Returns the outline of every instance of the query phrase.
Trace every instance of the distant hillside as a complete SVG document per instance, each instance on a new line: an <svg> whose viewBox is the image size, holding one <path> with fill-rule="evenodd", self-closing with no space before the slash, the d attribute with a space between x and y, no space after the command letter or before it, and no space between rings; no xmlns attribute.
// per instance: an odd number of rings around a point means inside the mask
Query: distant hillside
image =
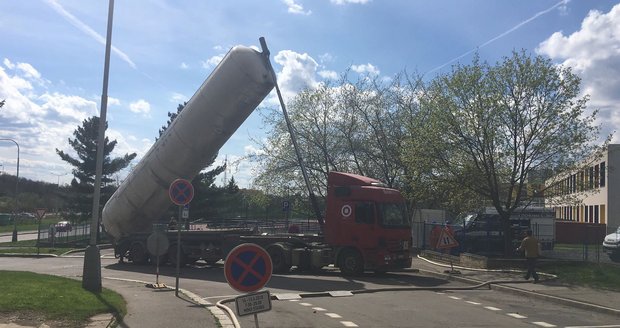
<svg viewBox="0 0 620 328"><path fill-rule="evenodd" d="M21 193L32 193L37 194L41 196L55 192L58 188L56 184L46 183L48 182L35 181L19 177L18 191L21 195ZM6 196L7 197L13 197L15 192L16 184L16 178L14 175L4 174L0 174L0 197Z"/></svg>

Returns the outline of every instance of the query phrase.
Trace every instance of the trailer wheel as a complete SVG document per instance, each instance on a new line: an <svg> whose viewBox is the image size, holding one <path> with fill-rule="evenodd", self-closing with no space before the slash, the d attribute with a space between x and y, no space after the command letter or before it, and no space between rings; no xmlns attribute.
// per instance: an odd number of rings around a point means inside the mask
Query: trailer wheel
<svg viewBox="0 0 620 328"><path fill-rule="evenodd" d="M286 259L284 249L278 245L274 245L267 248L267 252L268 252L272 262L272 269L273 273L285 273L289 271L290 267L286 262Z"/></svg>
<svg viewBox="0 0 620 328"><path fill-rule="evenodd" d="M131 243L129 250L129 257L133 263L138 264L145 264L148 262L149 258L145 247L143 243L141 242L136 242L138 241Z"/></svg>
<svg viewBox="0 0 620 328"><path fill-rule="evenodd" d="M357 250L353 249L345 249L340 256L339 266L342 273L347 276L352 276L359 275L364 272L364 268L363 259L361 255Z"/></svg>
<svg viewBox="0 0 620 328"><path fill-rule="evenodd" d="M178 265L177 264L177 244L173 244L169 246L167 254L168 254L168 259L170 263L174 266ZM183 248L181 247L180 257L180 261L179 266L183 266L188 263L187 262L187 257L185 253L183 252Z"/></svg>

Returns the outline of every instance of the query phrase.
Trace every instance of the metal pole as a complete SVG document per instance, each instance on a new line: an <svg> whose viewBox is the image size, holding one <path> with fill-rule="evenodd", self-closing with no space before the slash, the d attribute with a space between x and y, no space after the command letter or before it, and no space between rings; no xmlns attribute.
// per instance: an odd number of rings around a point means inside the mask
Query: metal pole
<svg viewBox="0 0 620 328"><path fill-rule="evenodd" d="M310 184L306 169L301 155L292 123L289 118L284 101L279 88L275 71L272 66L269 57L270 53L268 49L264 37L259 39L261 45L263 54L264 54L268 64L275 87L276 91L284 116L289 133L290 134L294 150L304 179L308 190L311 203L322 232L324 224L324 221L314 193Z"/></svg>
<svg viewBox="0 0 620 328"><path fill-rule="evenodd" d="M92 217L90 232L90 243L86 250L84 261L82 287L92 292L101 292L101 268L100 251L96 244L99 222L99 208L102 170L106 123L107 103L107 98L111 45L113 18L114 0L109 0L109 5L104 67L103 83L98 131L96 165L96 173L94 185Z"/></svg>
<svg viewBox="0 0 620 328"><path fill-rule="evenodd" d="M257 313L254 313L255 327L255 328L259 328L258 318L257 317Z"/></svg>
<svg viewBox="0 0 620 328"><path fill-rule="evenodd" d="M17 159L16 178L16 182L14 200L14 214L13 216L14 228L12 236L12 242L17 242L18 240L17 227L17 209L18 211L17 204L18 193L19 177L20 155L20 148L18 143L14 140L10 138L0 138L0 141L10 141L14 143L17 147Z"/></svg>
<svg viewBox="0 0 620 328"><path fill-rule="evenodd" d="M176 268L175 291L175 296L177 296L178 298L179 284L180 269L181 255L181 228L180 226L181 222L180 222L183 210L183 205L179 205L179 208L177 222L176 226L177 230L177 251Z"/></svg>

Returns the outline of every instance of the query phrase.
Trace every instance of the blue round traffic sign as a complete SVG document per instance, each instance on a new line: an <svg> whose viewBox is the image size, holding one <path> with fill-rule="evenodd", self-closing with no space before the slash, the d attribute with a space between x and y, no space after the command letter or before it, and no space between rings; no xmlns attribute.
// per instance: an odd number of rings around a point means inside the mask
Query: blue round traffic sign
<svg viewBox="0 0 620 328"><path fill-rule="evenodd" d="M193 186L190 181L183 179L175 179L171 184L169 188L169 194L170 198L174 204L179 205L185 205L189 203L193 198L194 194L194 190Z"/></svg>
<svg viewBox="0 0 620 328"><path fill-rule="evenodd" d="M226 279L229 285L236 290L242 292L253 292L259 290L264 287L271 277L272 271L272 263L269 254L261 247L255 244L249 243L238 245L233 249L225 259L225 264L224 271Z"/></svg>

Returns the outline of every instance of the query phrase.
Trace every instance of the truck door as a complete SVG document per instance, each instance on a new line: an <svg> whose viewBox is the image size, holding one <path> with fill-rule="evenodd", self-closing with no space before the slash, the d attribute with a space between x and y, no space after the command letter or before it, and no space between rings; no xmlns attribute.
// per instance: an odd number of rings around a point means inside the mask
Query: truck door
<svg viewBox="0 0 620 328"><path fill-rule="evenodd" d="M376 247L377 243L377 239L375 235L375 225L377 224L375 206L374 202L355 202L354 223L351 227L351 239L354 244L363 249Z"/></svg>

